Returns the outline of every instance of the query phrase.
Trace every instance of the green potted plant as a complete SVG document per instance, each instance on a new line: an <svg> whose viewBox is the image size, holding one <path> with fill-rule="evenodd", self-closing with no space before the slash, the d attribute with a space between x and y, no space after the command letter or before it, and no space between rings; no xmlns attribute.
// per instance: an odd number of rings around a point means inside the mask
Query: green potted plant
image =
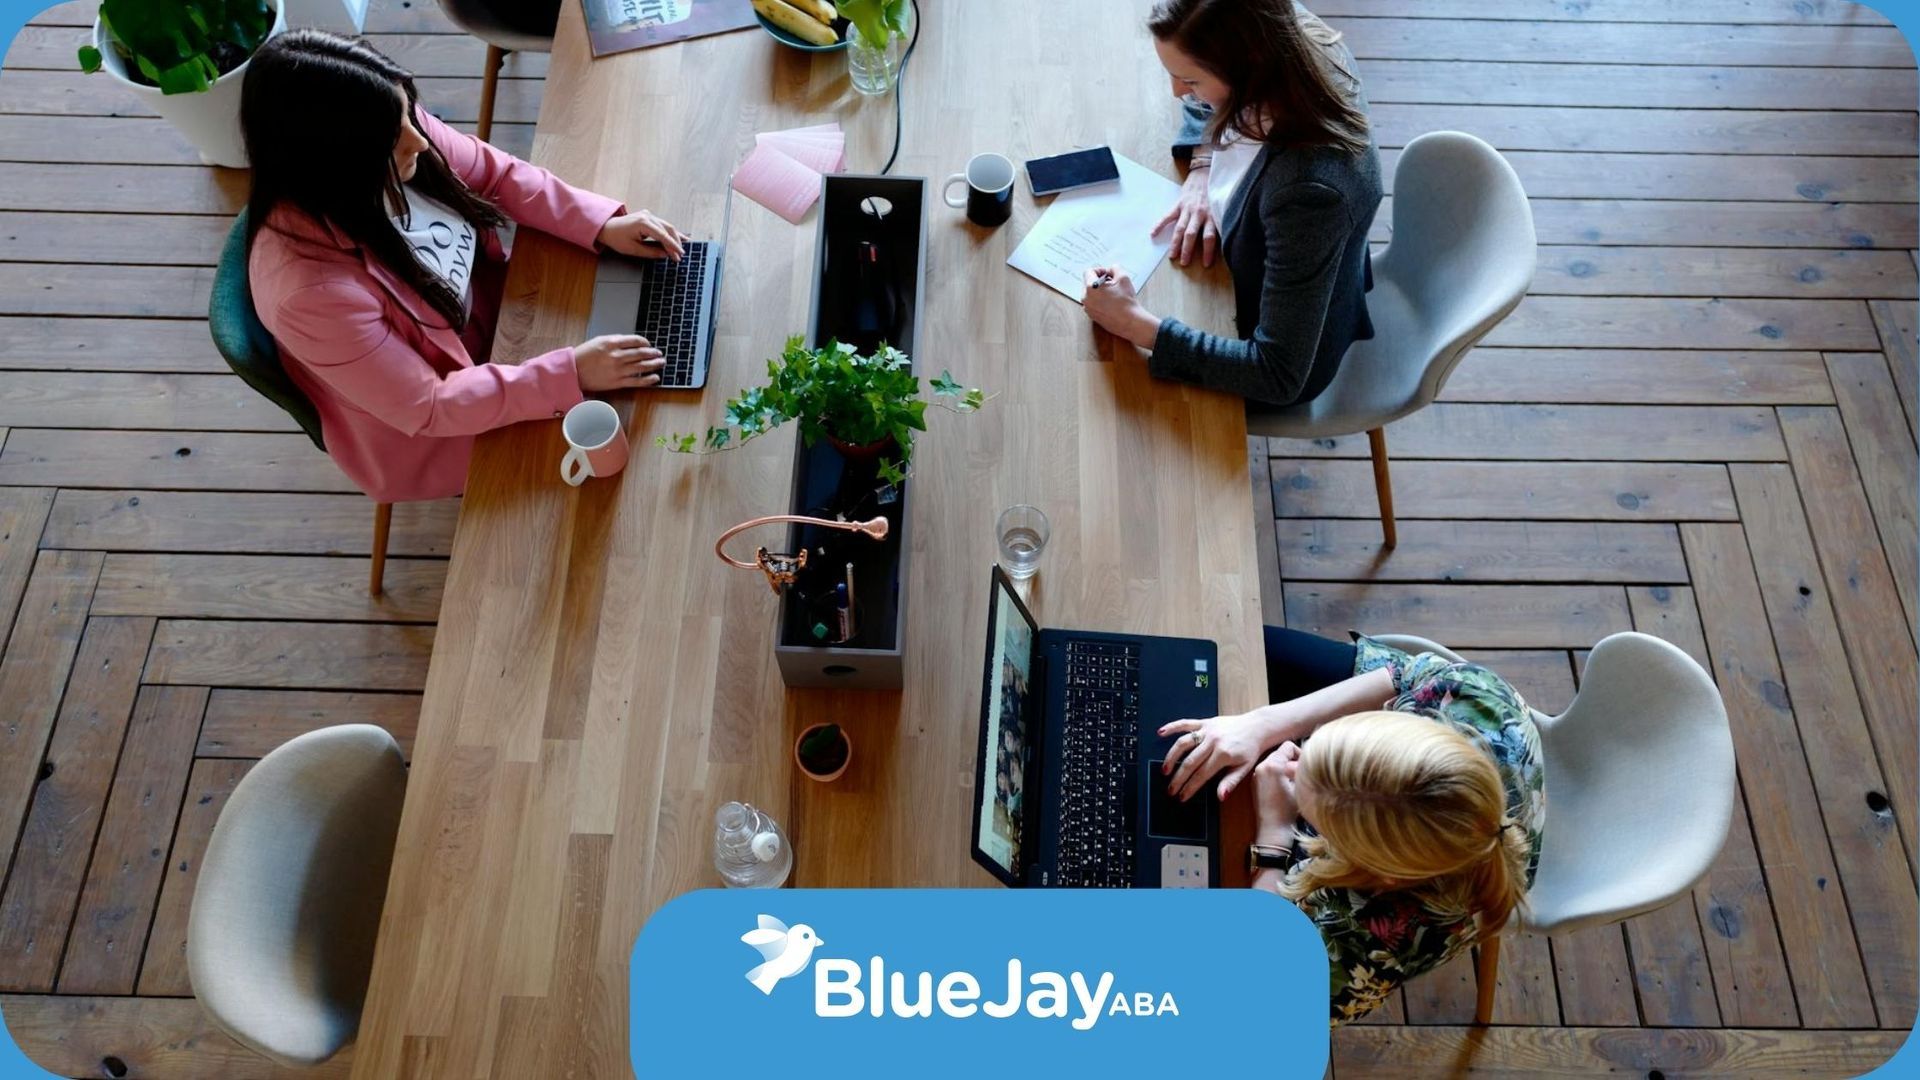
<svg viewBox="0 0 1920 1080"><path fill-rule="evenodd" d="M877 476L890 483L900 484L909 473L916 431L926 431L925 412L931 403L958 413L976 412L986 400L982 390L962 387L946 372L930 382L932 401L921 397L921 383L904 352L883 344L871 354L863 355L853 346L833 341L818 349L807 348L799 336L788 338L781 357L768 363L767 385L743 391L725 404L725 424L708 428L704 435L686 434L659 437L655 443L677 453L706 454L734 448L790 421L798 421L803 447L812 448L824 437L850 460L879 458Z"/></svg>
<svg viewBox="0 0 1920 1080"><path fill-rule="evenodd" d="M851 741L839 724L817 723L806 728L795 742L795 760L801 771L811 779L820 782L832 782L844 774L850 762L851 752Z"/></svg>
<svg viewBox="0 0 1920 1080"><path fill-rule="evenodd" d="M285 29L284 0L102 0L90 44L79 48L79 66L89 73L104 70L128 87L191 141L208 164L244 168L247 162L238 116L246 63L266 39Z"/></svg>
<svg viewBox="0 0 1920 1080"><path fill-rule="evenodd" d="M850 82L858 92L869 95L881 95L889 90L898 71L901 50L899 43L911 33L911 14L908 0L839 0L837 11L850 22L847 33Z"/></svg>

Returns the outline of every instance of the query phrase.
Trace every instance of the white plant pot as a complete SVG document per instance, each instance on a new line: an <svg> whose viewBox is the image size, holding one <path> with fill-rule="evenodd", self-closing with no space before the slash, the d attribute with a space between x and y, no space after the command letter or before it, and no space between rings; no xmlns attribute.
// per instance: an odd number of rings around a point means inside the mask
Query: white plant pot
<svg viewBox="0 0 1920 1080"><path fill-rule="evenodd" d="M153 110L179 130L199 150L202 160L210 165L242 169L248 166L240 122L240 109L243 81L250 59L232 71L218 77L206 92L166 95L157 88L131 81L119 51L109 42L97 19L93 31L93 40L102 57L102 68L144 101ZM286 30L285 6L280 0L271 0L277 14L268 37Z"/></svg>

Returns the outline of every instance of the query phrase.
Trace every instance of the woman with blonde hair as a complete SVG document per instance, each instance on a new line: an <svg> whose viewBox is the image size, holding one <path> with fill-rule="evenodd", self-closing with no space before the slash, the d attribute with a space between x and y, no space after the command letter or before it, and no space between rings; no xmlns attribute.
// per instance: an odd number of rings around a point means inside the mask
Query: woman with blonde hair
<svg viewBox="0 0 1920 1080"><path fill-rule="evenodd" d="M1330 962L1331 1020L1338 1025L1375 1009L1401 982L1448 962L1470 944L1501 931L1522 904L1537 867L1545 809L1544 774L1537 729L1521 696L1494 672L1429 653L1414 656L1361 636L1352 646L1293 631L1268 628L1268 662L1275 703L1246 715L1172 722L1161 733L1180 735L1165 763L1171 789L1189 798L1217 776L1222 799L1252 777L1259 826L1248 856L1256 887L1276 892L1302 907L1323 934Z"/></svg>

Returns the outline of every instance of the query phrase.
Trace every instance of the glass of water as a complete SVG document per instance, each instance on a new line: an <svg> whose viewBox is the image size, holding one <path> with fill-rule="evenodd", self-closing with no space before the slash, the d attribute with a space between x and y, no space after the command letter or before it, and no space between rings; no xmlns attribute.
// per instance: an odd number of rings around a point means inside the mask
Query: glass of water
<svg viewBox="0 0 1920 1080"><path fill-rule="evenodd" d="M1002 511L997 524L997 532L1001 564L1011 579L1022 580L1032 577L1036 571L1040 557L1050 535L1050 525L1044 513L1034 506L1017 505Z"/></svg>

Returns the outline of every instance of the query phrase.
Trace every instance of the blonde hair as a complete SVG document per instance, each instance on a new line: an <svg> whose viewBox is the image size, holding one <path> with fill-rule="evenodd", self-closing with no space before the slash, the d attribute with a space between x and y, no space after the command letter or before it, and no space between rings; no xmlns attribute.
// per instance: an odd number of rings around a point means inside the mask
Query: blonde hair
<svg viewBox="0 0 1920 1080"><path fill-rule="evenodd" d="M1412 893L1436 909L1476 915L1481 934L1497 933L1524 898L1529 842L1525 831L1508 815L1504 783L1490 756L1460 731L1420 716L1398 712L1368 712L1348 716L1322 726L1303 747L1296 779L1311 789L1317 836L1304 841L1308 856L1284 880L1280 892L1295 902L1322 888L1396 889Z"/></svg>

